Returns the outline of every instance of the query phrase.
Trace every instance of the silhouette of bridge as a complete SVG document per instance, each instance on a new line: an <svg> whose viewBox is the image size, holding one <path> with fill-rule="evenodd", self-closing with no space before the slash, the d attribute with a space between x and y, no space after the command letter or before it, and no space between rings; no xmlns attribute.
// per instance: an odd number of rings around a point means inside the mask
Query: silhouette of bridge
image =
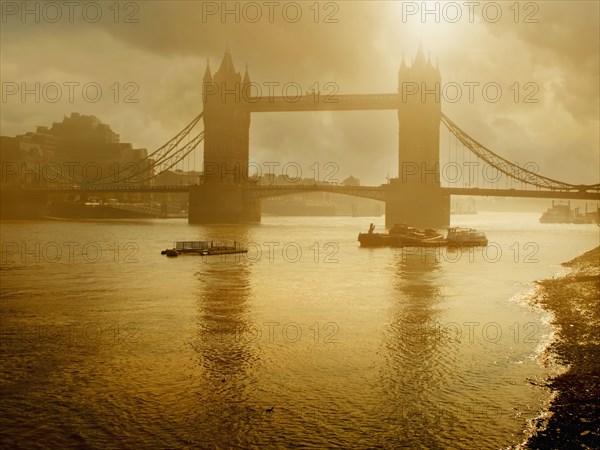
<svg viewBox="0 0 600 450"><path fill-rule="evenodd" d="M282 196L316 192L325 192L365 198L380 201L385 201L385 195L386 185L376 186L351 186L320 184L299 184L297 185L249 185L245 187L245 199L249 201L273 198ZM458 188L450 187L442 189L451 195L466 196L478 196L530 198L564 199L587 200L600 200L600 194L592 190L572 191L548 190L534 190L467 188ZM110 185L62 186L58 187L46 187L24 186L22 190L49 194L68 193L163 193L189 193L194 185L165 185L153 186L131 185Z"/></svg>
<svg viewBox="0 0 600 450"><path fill-rule="evenodd" d="M426 61L420 48L410 68L403 61L399 73L399 93L380 94L330 95L314 92L294 97L284 96L249 96L251 84L247 69L243 77L235 71L230 53L226 52L219 69L213 77L208 64L203 81L203 111L173 138L141 161L136 172L122 171L91 183L58 175L52 186L22 186L23 190L44 193L87 192L190 192L189 222L223 222L260 221L260 200L286 195L313 192L326 192L349 195L386 202L386 227L402 222L420 226L449 226L450 206L450 195L519 197L600 200L600 184L582 185L567 183L544 176L505 159L480 143L442 113L439 101L423 101L419 96L408 98L401 94L401 83L412 82L436 84L441 80L439 69ZM265 185L248 176L250 114L264 112L309 111L346 111L350 110L397 110L399 122L399 176L380 186L343 186L323 183L278 185ZM521 184L521 189L499 187L499 178L488 187L442 186L440 178L440 124L445 126L451 136L481 163L490 167L499 176ZM202 181L196 185L162 186L152 185L157 176L170 170L190 156L200 143L204 141L204 173ZM198 132L202 120L205 129Z"/></svg>

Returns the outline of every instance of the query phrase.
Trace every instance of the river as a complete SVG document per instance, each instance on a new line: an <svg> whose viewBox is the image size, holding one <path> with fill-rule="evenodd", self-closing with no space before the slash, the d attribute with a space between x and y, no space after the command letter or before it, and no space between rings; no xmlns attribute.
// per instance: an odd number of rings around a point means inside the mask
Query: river
<svg viewBox="0 0 600 450"><path fill-rule="evenodd" d="M561 368L546 360L543 351L553 337L549 314L528 304L536 289L532 281L557 275L561 263L600 244L596 225L539 225L537 213L482 213L471 216L452 216L453 225L468 225L486 232L490 246L470 250L360 249L355 237L373 221L381 232L384 217L263 217L262 225L191 225L184 219L81 221L3 221L1 228L2 253L0 319L2 425L0 435L3 446L34 448L240 448L244 447L367 448L505 448L523 441L529 420L541 412L550 393L536 384ZM234 239L248 246L248 255L165 257L159 253L177 240Z"/></svg>

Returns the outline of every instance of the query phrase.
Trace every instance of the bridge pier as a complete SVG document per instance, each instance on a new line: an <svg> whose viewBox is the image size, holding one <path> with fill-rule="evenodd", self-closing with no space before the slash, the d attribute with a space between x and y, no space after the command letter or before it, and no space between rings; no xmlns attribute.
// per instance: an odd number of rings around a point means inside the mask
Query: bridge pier
<svg viewBox="0 0 600 450"><path fill-rule="evenodd" d="M208 223L244 223L251 222L260 223L261 219L261 215L260 200L252 201L245 201L243 186L222 184L222 185L201 184L190 188L188 218L189 223L203 224Z"/></svg>
<svg viewBox="0 0 600 450"><path fill-rule="evenodd" d="M385 222L386 228L391 228L395 224L401 223L420 228L444 228L450 226L450 195L444 192L440 186L427 183L401 183L399 179L392 179L386 187L385 196Z"/></svg>

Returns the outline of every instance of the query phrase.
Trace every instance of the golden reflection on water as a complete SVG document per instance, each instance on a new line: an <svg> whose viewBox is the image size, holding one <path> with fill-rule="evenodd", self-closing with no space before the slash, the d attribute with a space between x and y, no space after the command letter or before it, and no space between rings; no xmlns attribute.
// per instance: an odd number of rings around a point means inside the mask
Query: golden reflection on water
<svg viewBox="0 0 600 450"><path fill-rule="evenodd" d="M556 235L540 236L542 265L515 265L511 255L496 264L463 258L454 263L435 257L435 250L361 249L347 230L357 225L350 219L325 219L320 223L313 218L265 221L263 226L195 227L183 222L154 222L148 225L112 223L103 249L115 242L139 242L138 263L127 264L111 259L97 263L39 264L30 259L3 266L1 337L4 366L0 372L1 398L9 413L4 425L11 439L53 443L56 448L82 443L94 445L119 434L125 447L163 442L165 447L231 448L251 445L329 447L472 447L472 435L485 448L518 441L526 417L536 413L539 388L527 386L526 377L545 373L530 356L537 344L514 340L512 324L538 320L536 313L508 301L524 282L553 272L551 265L571 257L552 245ZM185 240L234 238L263 247L262 259L185 256L169 259L158 254L172 236ZM41 222L3 226L3 241L17 241L32 230L48 241L68 233L82 242L94 241L105 224ZM266 242L299 243L305 256L296 264L282 258L280 251L269 259ZM327 242L340 243L336 263L325 263L325 252L315 259L315 241L322 250ZM484 323L497 321L504 332L499 343L481 338ZM299 340L282 334L282 328L296 322L303 332ZM465 322L480 321L474 341L470 339ZM518 238L525 243L538 234L537 224ZM514 406L527 402L532 406L517 417ZM517 239L512 231L501 244L506 249ZM29 420L38 405L45 410L38 420ZM583 249L591 239L583 232L577 242ZM279 322L275 336L266 324Z"/></svg>
<svg viewBox="0 0 600 450"><path fill-rule="evenodd" d="M380 369L379 386L381 390L382 402L380 413L388 427L385 431L387 442L399 445L439 445L439 436L435 436L435 429L441 425L440 421L449 419L440 415L441 410L436 404L437 392L443 386L443 376L438 363L447 351L446 344L440 337L438 324L443 296L439 275L440 263L435 257L435 249L417 249L406 247L395 254L393 259L394 297L389 316L389 322L383 340L385 352L384 361ZM432 426L435 420L435 426L423 427L423 422L429 422Z"/></svg>

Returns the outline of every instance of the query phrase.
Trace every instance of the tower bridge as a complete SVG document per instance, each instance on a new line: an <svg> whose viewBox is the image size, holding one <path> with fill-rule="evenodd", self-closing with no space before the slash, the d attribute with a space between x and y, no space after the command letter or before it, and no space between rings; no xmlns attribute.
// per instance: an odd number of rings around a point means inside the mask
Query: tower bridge
<svg viewBox="0 0 600 450"><path fill-rule="evenodd" d="M429 85L442 85L439 68L426 61L421 47L410 67L402 62L398 75L398 93L340 95L312 92L294 97L286 96L255 97L239 95L222 95L223 93L250 92L251 83L247 68L243 76L236 71L230 53L226 52L217 72L213 75L208 64L203 79L203 111L172 139L144 159L139 173L124 172L115 180L115 176L92 183L85 183L80 180L63 179L62 184L50 186L22 186L20 190L29 191L34 195L63 192L189 192L189 223L231 223L261 220L260 199L318 191L350 195L384 201L386 206L386 227L405 222L417 227L447 227L450 222L450 195L465 195L600 200L600 185L576 185L548 178L509 161L486 147L470 136L442 112L440 102L415 96L400 96L403 83L425 83ZM299 111L346 111L350 110L395 110L398 118L398 177L381 186L342 186L326 184L261 185L248 176L249 158L249 132L252 113ZM521 189L503 188L497 182L488 188L477 186L442 186L440 178L440 127L442 123L453 138L480 161L510 180L521 183ZM186 186L152 186L152 180L187 158L203 140L204 144L204 177L200 184ZM417 176L411 171L415 166L425 168L425 176ZM196 131L202 119L203 131Z"/></svg>
<svg viewBox="0 0 600 450"><path fill-rule="evenodd" d="M213 75L208 64L203 78L204 152L205 183L190 189L189 222L260 221L260 201L243 193L251 188L242 184L228 168L233 166L247 168L249 160L249 131L251 114L263 112L363 110L396 110L399 122L399 175L407 162L419 161L432 168L435 176L422 182L413 177L406 181L392 180L385 190L386 214L386 226L402 222L420 226L448 226L450 218L450 195L442 189L439 180L439 134L441 118L441 106L439 102L423 102L418 97L400 101L399 94L351 95L332 95L312 93L297 97L254 97L225 94L233 92L250 92L251 83L247 68L243 76L235 70L231 55L227 50L217 72ZM441 79L439 69L426 61L421 47L411 67L402 62L398 76L399 86L405 82L422 82L439 83ZM273 193L282 193L283 189L272 189Z"/></svg>

